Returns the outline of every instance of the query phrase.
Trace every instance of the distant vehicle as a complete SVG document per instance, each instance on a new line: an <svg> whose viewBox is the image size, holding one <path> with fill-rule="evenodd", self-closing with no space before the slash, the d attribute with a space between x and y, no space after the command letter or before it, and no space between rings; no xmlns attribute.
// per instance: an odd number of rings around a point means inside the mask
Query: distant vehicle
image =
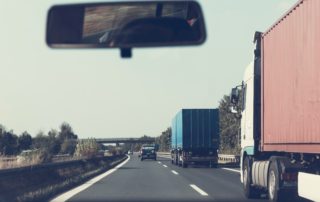
<svg viewBox="0 0 320 202"><path fill-rule="evenodd" d="M243 103L241 109L242 113L241 122L241 180L243 184L245 195L249 198L255 198L264 192L268 194L269 200L274 202L287 201L294 201L298 195L313 201L320 201L319 188L311 188L320 185L320 129L319 124L320 102L319 86L320 64L319 56L320 50L320 22L319 18L320 8L319 0L301 0L297 5L267 31L263 33L257 32L255 36L256 48L254 52L254 62L246 69L241 87ZM231 99L235 105L240 99L238 88L232 88Z"/></svg>
<svg viewBox="0 0 320 202"><path fill-rule="evenodd" d="M175 117L172 122L171 151L171 159L172 163L181 166L185 168L191 163L195 164L202 164L206 165L210 167L216 167L218 163L218 155L217 151L219 147L219 113L218 109L182 109Z"/></svg>
<svg viewBox="0 0 320 202"><path fill-rule="evenodd" d="M150 159L157 160L157 156L156 151L154 146L143 146L141 149L140 155L141 161L145 160L146 159Z"/></svg>
<svg viewBox="0 0 320 202"><path fill-rule="evenodd" d="M107 150L104 150L104 156L112 156L113 155L111 151Z"/></svg>
<svg viewBox="0 0 320 202"><path fill-rule="evenodd" d="M104 157L105 155L105 150L99 150L96 155L96 157Z"/></svg>
<svg viewBox="0 0 320 202"><path fill-rule="evenodd" d="M155 149L156 153L159 149L159 145L157 144L144 144L143 143L142 148L149 147L151 147Z"/></svg>

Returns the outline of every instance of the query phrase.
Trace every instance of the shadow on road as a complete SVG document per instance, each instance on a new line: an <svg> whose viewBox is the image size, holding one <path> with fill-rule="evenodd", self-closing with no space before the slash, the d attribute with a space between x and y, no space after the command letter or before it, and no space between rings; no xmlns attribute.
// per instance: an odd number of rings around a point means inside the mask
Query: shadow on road
<svg viewBox="0 0 320 202"><path fill-rule="evenodd" d="M122 170L126 170L137 169L141 169L138 167L121 167L117 169Z"/></svg>
<svg viewBox="0 0 320 202"><path fill-rule="evenodd" d="M157 160L168 162L169 161L171 161L171 159L167 159L162 158L160 159Z"/></svg>
<svg viewBox="0 0 320 202"><path fill-rule="evenodd" d="M240 165L239 164L231 163L228 163L224 164L220 164L218 165L219 169L220 167L227 168L240 168Z"/></svg>

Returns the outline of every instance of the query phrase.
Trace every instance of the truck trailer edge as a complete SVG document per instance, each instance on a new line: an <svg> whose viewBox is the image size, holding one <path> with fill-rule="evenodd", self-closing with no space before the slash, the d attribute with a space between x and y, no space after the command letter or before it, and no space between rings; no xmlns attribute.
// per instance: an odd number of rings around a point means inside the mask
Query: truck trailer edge
<svg viewBox="0 0 320 202"><path fill-rule="evenodd" d="M254 53L254 62L247 67L241 87L243 101L241 123L241 181L243 185L245 194L249 198L256 198L262 193L267 193L270 201L278 202L283 201L292 201L299 196L314 201L320 201L319 187L320 181L320 126L319 122L320 106L320 56L320 0L300 0L290 11L267 31L264 33L256 32L254 39L256 46ZM233 88L230 99L236 104L239 99L238 88Z"/></svg>

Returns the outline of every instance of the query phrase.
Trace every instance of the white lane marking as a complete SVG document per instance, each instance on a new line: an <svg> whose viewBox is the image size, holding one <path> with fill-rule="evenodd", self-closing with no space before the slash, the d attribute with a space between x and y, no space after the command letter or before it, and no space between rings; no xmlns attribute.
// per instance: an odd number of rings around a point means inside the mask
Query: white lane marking
<svg viewBox="0 0 320 202"><path fill-rule="evenodd" d="M113 168L102 174L97 176L81 185L75 188L60 195L50 201L51 202L64 202L66 201L75 195L83 191L91 186L102 179L114 172L124 165L130 160L130 156L126 155L129 157L125 161Z"/></svg>
<svg viewBox="0 0 320 202"><path fill-rule="evenodd" d="M203 196L208 196L208 194L197 186L193 184L190 184L190 186L200 194Z"/></svg>
<svg viewBox="0 0 320 202"><path fill-rule="evenodd" d="M160 163L162 162L158 161L159 164L162 164Z"/></svg>
<svg viewBox="0 0 320 202"><path fill-rule="evenodd" d="M172 173L176 175L178 175L178 173L176 171L172 170L171 171Z"/></svg>
<svg viewBox="0 0 320 202"><path fill-rule="evenodd" d="M234 172L240 173L240 170L233 169L227 168L220 168L222 169Z"/></svg>
<svg viewBox="0 0 320 202"><path fill-rule="evenodd" d="M169 166L166 165L162 165L167 168Z"/></svg>

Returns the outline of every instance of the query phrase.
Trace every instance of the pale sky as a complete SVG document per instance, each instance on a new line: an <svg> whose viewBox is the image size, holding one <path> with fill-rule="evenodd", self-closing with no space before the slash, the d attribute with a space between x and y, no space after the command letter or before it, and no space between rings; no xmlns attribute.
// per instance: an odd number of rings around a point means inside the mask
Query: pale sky
<svg viewBox="0 0 320 202"><path fill-rule="evenodd" d="M41 130L46 132L53 128L58 128L63 121L70 123L74 130L80 138L93 137L99 138L108 137L139 137L143 135L157 136L169 126L174 115L182 108L217 108L220 99L236 85L240 84L245 67L251 62L253 53L253 35L256 30L265 31L291 7L298 1L295 0L200 0L205 16L208 39L203 46L188 48L163 48L133 49L133 59L124 60L119 57L119 50L55 50L48 48L45 42L45 28L47 12L51 5L67 2L77 3L90 1L81 1L9 0L1 3L0 12L0 123L18 134L26 130L33 135Z"/></svg>

